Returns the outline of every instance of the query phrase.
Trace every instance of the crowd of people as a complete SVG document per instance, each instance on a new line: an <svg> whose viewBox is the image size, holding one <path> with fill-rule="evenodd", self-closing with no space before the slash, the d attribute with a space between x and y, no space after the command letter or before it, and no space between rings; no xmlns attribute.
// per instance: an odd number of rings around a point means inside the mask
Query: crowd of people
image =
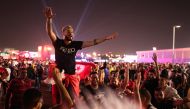
<svg viewBox="0 0 190 109"><path fill-rule="evenodd" d="M39 89L41 84L41 80L45 77L46 77L47 72L47 65L43 63L38 61L34 61L25 59L26 60L21 60L3 59L1 56L0 63L0 97L5 103L5 109L10 109L8 108L15 109L20 109L22 105L22 96L25 91L26 90L33 87L37 89Z"/></svg>
<svg viewBox="0 0 190 109"><path fill-rule="evenodd" d="M79 75L76 72L76 65L75 58L77 51L87 47L94 46L103 42L114 39L119 35L115 32L109 35L89 41L73 41L74 33L74 29L69 25L62 27L62 34L63 38L60 38L53 28L53 19L55 15L50 7L45 8L46 26L46 30L55 50L55 60L54 64L45 62L38 60L33 60L29 63L25 60L8 60L1 58L0 61L0 86L1 98L5 101L4 105L5 109L39 109L43 108L43 93L38 89L45 78L46 83L52 83L47 81L51 77L44 76L49 74L53 78L54 84L51 84L52 92L52 103L53 106L48 108L57 109L157 109L189 109L190 107L188 104L190 101L190 64L184 64L158 63L156 53L153 53L153 63L127 63L121 62L115 63L109 62L99 63L93 62L94 65L84 79L80 79Z"/></svg>
<svg viewBox="0 0 190 109"><path fill-rule="evenodd" d="M157 58L154 53L152 63L113 63L109 62L99 63L92 63L97 67L92 67L91 71L88 76L87 74L85 79L80 80L80 92L78 98L74 101L63 84L63 89L59 88L60 92L58 98L60 102L52 103L52 108L68 108L91 109L127 109L125 108L135 109L189 109L190 95L189 85L190 85L190 64L175 64L167 63L165 64L157 63ZM23 61L15 60L8 60L1 58L0 65L0 81L1 87L0 91L1 95L1 99L5 101L5 109L24 109L33 109L30 107L43 107L43 94L40 90L40 83L47 78L47 73L53 73L48 71L52 64L44 64L48 62L38 61L33 61L29 63ZM64 79L62 79L61 83L54 82L60 86L64 83ZM56 74L55 78L59 79L59 73L54 73ZM13 66L13 61L17 61L19 63ZM50 96L54 96L53 94Z"/></svg>

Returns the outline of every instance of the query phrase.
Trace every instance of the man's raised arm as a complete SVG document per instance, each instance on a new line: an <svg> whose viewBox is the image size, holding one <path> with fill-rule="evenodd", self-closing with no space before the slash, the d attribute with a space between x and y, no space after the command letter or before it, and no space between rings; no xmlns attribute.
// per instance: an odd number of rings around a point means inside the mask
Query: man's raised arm
<svg viewBox="0 0 190 109"><path fill-rule="evenodd" d="M158 67L157 58L157 54L155 53L153 53L153 57L152 58L155 64L156 70L156 76L159 80L160 76Z"/></svg>
<svg viewBox="0 0 190 109"><path fill-rule="evenodd" d="M102 38L96 39L95 39L92 41L84 41L82 47L83 48L89 47L92 46L99 44L108 40L114 39L117 35L118 37L118 33L112 33L112 34Z"/></svg>
<svg viewBox="0 0 190 109"><path fill-rule="evenodd" d="M52 8L48 7L46 8L45 9L46 23L46 30L52 42L55 42L56 40L56 35L53 30L52 19L54 15L52 11Z"/></svg>

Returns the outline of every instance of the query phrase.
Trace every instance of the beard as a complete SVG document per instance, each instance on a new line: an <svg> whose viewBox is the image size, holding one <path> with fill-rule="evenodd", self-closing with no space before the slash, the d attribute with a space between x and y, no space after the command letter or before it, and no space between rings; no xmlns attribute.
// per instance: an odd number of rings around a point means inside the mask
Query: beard
<svg viewBox="0 0 190 109"><path fill-rule="evenodd" d="M72 36L65 36L65 40L70 41L72 41L73 37L72 39Z"/></svg>

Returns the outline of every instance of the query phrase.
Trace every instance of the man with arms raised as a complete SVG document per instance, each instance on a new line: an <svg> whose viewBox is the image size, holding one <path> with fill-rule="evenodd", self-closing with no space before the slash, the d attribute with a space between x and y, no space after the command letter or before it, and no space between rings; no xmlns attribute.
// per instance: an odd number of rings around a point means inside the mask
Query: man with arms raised
<svg viewBox="0 0 190 109"><path fill-rule="evenodd" d="M55 60L56 66L56 68L59 69L59 72L63 72L61 71L64 70L65 78L65 85L68 91L72 98L74 98L78 96L79 94L79 80L75 74L75 56L78 50L88 47L93 46L106 41L109 40L113 39L117 36L117 32L99 39L95 39L91 41L73 41L74 33L72 26L65 26L62 30L63 39L58 38L57 34L54 32L52 22L54 15L52 11L52 8L48 7L47 7L45 11L46 21L46 29L49 36L52 42L55 49L55 56L56 62Z"/></svg>

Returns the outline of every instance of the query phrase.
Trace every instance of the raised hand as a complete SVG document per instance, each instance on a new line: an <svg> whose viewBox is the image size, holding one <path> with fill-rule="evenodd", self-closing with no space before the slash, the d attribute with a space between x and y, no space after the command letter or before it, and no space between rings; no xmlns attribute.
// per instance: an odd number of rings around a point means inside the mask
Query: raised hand
<svg viewBox="0 0 190 109"><path fill-rule="evenodd" d="M138 72L137 75L137 77L135 81L135 87L138 91L140 89L141 77L141 72Z"/></svg>
<svg viewBox="0 0 190 109"><path fill-rule="evenodd" d="M52 18L54 15L51 7L46 7L45 10L45 16L48 18Z"/></svg>
<svg viewBox="0 0 190 109"><path fill-rule="evenodd" d="M152 58L154 62L157 62L157 57L156 53L153 53L153 57Z"/></svg>
<svg viewBox="0 0 190 109"><path fill-rule="evenodd" d="M124 64L124 68L125 72L124 75L125 79L129 74L129 71L130 67L129 63L125 64L127 63Z"/></svg>
<svg viewBox="0 0 190 109"><path fill-rule="evenodd" d="M110 35L106 36L106 38L104 39L109 40L116 38L118 35L119 34L115 32Z"/></svg>

